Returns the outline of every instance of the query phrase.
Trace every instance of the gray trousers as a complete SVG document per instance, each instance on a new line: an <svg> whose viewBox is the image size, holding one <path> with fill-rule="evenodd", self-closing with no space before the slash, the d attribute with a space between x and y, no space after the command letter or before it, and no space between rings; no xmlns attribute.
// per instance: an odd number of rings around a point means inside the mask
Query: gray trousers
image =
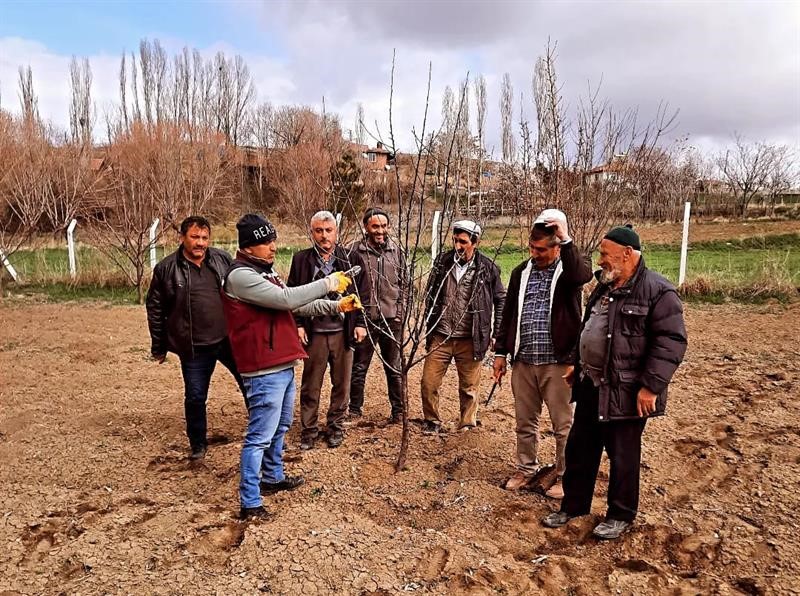
<svg viewBox="0 0 800 596"><path fill-rule="evenodd" d="M327 414L327 425L329 433L342 430L349 399L353 353L345 344L344 331L332 333L313 333L306 349L309 357L305 361L302 375L300 395L301 413L301 433L303 439L313 439L319 434L318 419L320 395L326 369L330 365L330 377L332 386L329 406Z"/></svg>
<svg viewBox="0 0 800 596"><path fill-rule="evenodd" d="M517 448L516 461L518 469L528 475L536 472L538 465L539 422L543 404L547 405L556 441L556 467L558 475L563 475L565 468L565 454L566 444L573 418L573 409L570 403L571 390L561 377L566 373L567 365L557 364L531 365L515 361L512 368L511 383L515 405Z"/></svg>

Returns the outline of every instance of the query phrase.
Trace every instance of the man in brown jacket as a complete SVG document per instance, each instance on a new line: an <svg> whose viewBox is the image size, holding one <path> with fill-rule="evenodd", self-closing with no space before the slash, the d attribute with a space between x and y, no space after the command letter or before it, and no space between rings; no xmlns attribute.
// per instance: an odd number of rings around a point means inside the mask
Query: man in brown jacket
<svg viewBox="0 0 800 596"><path fill-rule="evenodd" d="M403 314L400 308L400 283L405 265L404 254L390 236L389 214L381 208L369 207L363 215L364 238L350 245L350 252L358 255L366 265L364 275L370 288L369 299L364 305L368 334L365 340L356 344L355 348L350 389L349 415L351 419L361 417L363 413L365 379L376 348L380 349L387 385L388 398L391 408L388 424L401 422L403 409L400 368L401 364L400 344Z"/></svg>

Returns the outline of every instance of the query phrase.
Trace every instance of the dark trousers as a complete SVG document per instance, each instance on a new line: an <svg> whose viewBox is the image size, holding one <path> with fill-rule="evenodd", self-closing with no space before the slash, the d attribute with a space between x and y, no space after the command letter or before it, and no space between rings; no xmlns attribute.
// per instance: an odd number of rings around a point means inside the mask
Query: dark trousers
<svg viewBox="0 0 800 596"><path fill-rule="evenodd" d="M330 403L327 415L327 427L329 433L342 430L349 399L349 392L353 357L353 353L345 344L344 332L324 333L312 333L310 342L306 349L308 357L304 362L301 384L300 400L301 404L301 433L303 439L313 439L319 434L318 417L321 390L326 369L330 365L331 390Z"/></svg>
<svg viewBox="0 0 800 596"><path fill-rule="evenodd" d="M217 361L223 364L233 375L244 397L245 391L241 377L238 372L233 358L229 342L226 338L220 343L208 346L194 346L194 356L181 357L181 367L185 389L185 399L184 403L187 435L192 448L207 446L207 424L206 405L211 378L216 366Z"/></svg>
<svg viewBox="0 0 800 596"><path fill-rule="evenodd" d="M400 343L401 321L389 321L377 320L368 322L368 337L356 346L354 354L350 392L349 411L356 413L362 413L364 401L364 389L366 377L377 345L381 353L387 384L388 397L392 415L403 413L403 406L401 392L401 375L399 371L401 366Z"/></svg>
<svg viewBox="0 0 800 596"><path fill-rule="evenodd" d="M561 504L561 511L571 515L583 515L590 512L595 483L604 447L608 455L610 466L606 519L633 522L638 510L641 448L641 438L647 418L604 422L598 421L598 389L585 377L579 385L574 421L568 437L566 448L566 470L563 477L564 497Z"/></svg>

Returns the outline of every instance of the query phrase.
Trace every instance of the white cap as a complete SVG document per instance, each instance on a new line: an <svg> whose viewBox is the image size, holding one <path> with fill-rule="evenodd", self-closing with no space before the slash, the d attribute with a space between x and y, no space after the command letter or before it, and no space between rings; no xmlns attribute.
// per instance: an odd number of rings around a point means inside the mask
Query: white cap
<svg viewBox="0 0 800 596"><path fill-rule="evenodd" d="M467 233L473 235L480 237L482 230L480 226L475 222L471 220L461 220L454 222L453 227L454 234L457 231L462 231Z"/></svg>
<svg viewBox="0 0 800 596"><path fill-rule="evenodd" d="M546 223L552 221L559 221L566 222L567 220L566 215L561 211L557 209L549 208L551 209L544 209L539 215L534 222L534 225Z"/></svg>

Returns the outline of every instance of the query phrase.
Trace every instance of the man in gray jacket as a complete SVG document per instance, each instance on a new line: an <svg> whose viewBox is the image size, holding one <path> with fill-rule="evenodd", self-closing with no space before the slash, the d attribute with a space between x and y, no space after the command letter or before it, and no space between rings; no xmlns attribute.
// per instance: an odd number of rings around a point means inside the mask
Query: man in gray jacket
<svg viewBox="0 0 800 596"><path fill-rule="evenodd" d="M338 300L320 299L330 292L343 292L352 281L343 272L336 272L304 285L288 288L272 269L275 257L277 233L270 223L259 215L247 214L237 224L240 251L225 278L223 302L232 352L245 387L249 419L247 433L242 447L240 489L241 519L268 517L262 505L261 495L297 488L303 483L303 478L284 476L282 453L285 435L291 425L295 393L294 366L307 356L299 340L292 312L305 316L330 315L357 310L361 306L355 294Z"/></svg>

